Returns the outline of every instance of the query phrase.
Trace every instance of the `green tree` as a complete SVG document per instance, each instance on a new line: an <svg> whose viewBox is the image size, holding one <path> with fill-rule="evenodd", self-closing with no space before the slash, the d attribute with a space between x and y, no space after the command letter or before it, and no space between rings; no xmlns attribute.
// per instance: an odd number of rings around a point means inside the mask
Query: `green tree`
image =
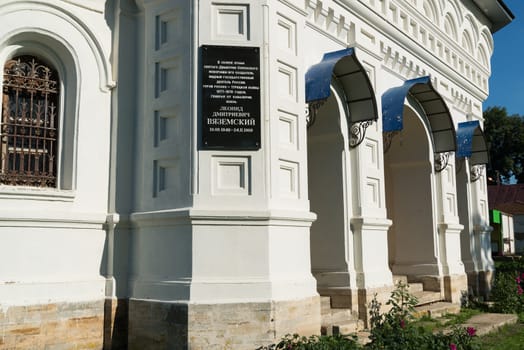
<svg viewBox="0 0 524 350"><path fill-rule="evenodd" d="M487 177L507 184L513 175L520 183L524 182L524 122L522 116L518 115L508 115L507 111L505 107L489 107L483 112L484 120L484 132L489 152L490 162L487 167Z"/></svg>

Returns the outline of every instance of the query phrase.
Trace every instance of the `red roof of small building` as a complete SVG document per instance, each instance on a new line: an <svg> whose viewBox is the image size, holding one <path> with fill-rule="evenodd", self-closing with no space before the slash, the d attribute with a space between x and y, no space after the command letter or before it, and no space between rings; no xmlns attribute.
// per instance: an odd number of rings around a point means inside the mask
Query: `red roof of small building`
<svg viewBox="0 0 524 350"><path fill-rule="evenodd" d="M516 184L512 185L488 185L488 195L489 209L491 210L495 209L513 215L524 215L524 184Z"/></svg>

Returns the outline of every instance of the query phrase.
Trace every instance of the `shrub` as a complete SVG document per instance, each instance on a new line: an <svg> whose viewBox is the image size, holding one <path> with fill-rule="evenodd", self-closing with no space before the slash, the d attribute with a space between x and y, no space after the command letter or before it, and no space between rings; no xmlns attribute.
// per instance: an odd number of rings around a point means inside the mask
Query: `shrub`
<svg viewBox="0 0 524 350"><path fill-rule="evenodd" d="M520 259L515 261L501 262L498 263L494 281L491 293L491 299L494 303L492 311L504 313L520 313L524 312L524 262Z"/></svg>
<svg viewBox="0 0 524 350"><path fill-rule="evenodd" d="M296 350L330 350L334 349L341 350L355 350L363 348L358 343L355 336L345 336L341 335L325 336L315 336L306 337L296 334L292 335L287 335L277 344L273 344L269 346L256 349L259 350L285 350L289 349Z"/></svg>
<svg viewBox="0 0 524 350"><path fill-rule="evenodd" d="M480 349L475 337L475 330L472 328L466 328L454 326L451 331L445 332L434 333L421 327L416 327L413 322L413 314L414 308L417 303L417 299L408 292L408 286L400 282L399 283L386 304L391 306L391 310L381 315L380 310L380 305L375 297L370 306L370 319L371 327L370 343L366 344L366 348L373 350L470 350Z"/></svg>
<svg viewBox="0 0 524 350"><path fill-rule="evenodd" d="M380 312L381 305L375 297L370 304L370 341L364 347L357 342L356 336L346 336L342 335L302 337L296 334L285 336L279 343L256 349L258 350L355 350L364 348L370 350L476 350L481 348L476 339L475 329L460 327L455 325L450 331L435 333L422 327L417 327L413 316L414 308L417 303L417 299L409 293L407 284L399 283L386 304L390 306L390 310L384 314Z"/></svg>
<svg viewBox="0 0 524 350"><path fill-rule="evenodd" d="M370 307L370 318L371 330L370 338L371 342L366 345L367 348L374 350L386 349L391 350L401 349L406 350L417 350L421 348L421 343L425 331L423 329L414 327L412 323L414 308L418 301L415 297L408 292L408 286L400 281L396 287L386 305L390 305L391 309L387 312L382 314L380 311L381 304L376 300L376 296L372 301Z"/></svg>

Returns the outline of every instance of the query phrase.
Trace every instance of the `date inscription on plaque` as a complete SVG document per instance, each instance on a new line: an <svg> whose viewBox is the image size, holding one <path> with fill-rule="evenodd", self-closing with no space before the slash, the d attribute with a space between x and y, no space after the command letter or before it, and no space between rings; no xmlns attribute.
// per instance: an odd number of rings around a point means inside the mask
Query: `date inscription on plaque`
<svg viewBox="0 0 524 350"><path fill-rule="evenodd" d="M255 150L260 148L260 122L261 118L260 93L260 55L258 47L206 46L202 46L202 148L207 149L242 150Z"/></svg>

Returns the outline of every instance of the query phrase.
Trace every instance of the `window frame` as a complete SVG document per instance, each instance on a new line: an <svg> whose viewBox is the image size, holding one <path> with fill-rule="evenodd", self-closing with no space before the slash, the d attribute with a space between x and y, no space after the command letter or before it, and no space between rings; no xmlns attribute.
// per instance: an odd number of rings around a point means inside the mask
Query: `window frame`
<svg viewBox="0 0 524 350"><path fill-rule="evenodd" d="M6 62L16 57L27 55L37 57L52 67L57 72L59 93L58 100L59 107L58 124L59 133L58 135L56 156L57 160L56 187L41 187L0 184L0 198L9 198L14 195L33 199L67 201L71 201L75 198L76 180L77 136L79 105L79 81L77 60L63 44L45 36L41 36L40 40L36 41L40 35L33 35L36 33L22 33L31 36L33 40L13 40L0 51L0 62L4 67ZM3 92L3 78L0 84Z"/></svg>
<svg viewBox="0 0 524 350"><path fill-rule="evenodd" d="M58 184L58 169L59 151L58 146L61 132L59 119L61 107L60 102L60 78L56 69L40 57L33 55L20 55L12 58L4 63L2 77L4 82L9 82L10 86L2 88L2 115L1 122L2 150L1 157L2 185L39 187L56 188ZM19 69L23 72L19 75L15 72ZM15 115L12 114L12 108L15 108Z"/></svg>

